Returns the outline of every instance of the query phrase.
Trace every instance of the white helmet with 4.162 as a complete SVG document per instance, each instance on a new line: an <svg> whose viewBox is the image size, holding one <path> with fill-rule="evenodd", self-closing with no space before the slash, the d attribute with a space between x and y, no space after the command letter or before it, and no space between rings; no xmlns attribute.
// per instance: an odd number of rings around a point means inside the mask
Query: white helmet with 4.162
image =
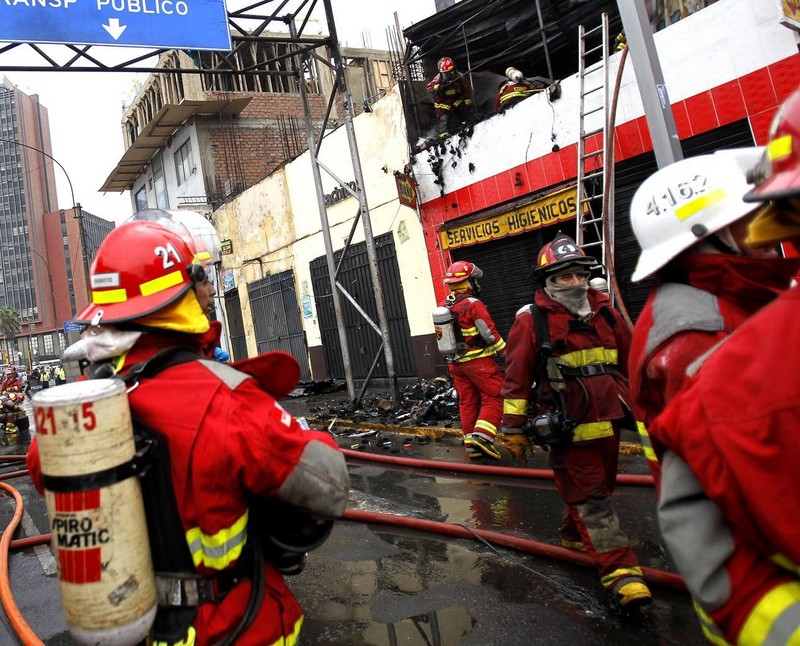
<svg viewBox="0 0 800 646"><path fill-rule="evenodd" d="M763 147L719 150L713 154L694 157L676 162L657 171L641 184L633 198L630 213L632 227L642 250L632 277L634 283L652 275L681 253L708 236L728 226L754 210L754 205L744 202L742 198L752 187L747 178L748 171L754 167L762 155Z"/></svg>

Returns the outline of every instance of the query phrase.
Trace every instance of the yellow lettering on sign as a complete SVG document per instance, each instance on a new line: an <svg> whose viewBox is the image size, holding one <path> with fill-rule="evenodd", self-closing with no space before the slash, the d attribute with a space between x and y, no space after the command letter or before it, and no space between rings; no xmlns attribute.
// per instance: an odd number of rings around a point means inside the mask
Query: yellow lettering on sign
<svg viewBox="0 0 800 646"><path fill-rule="evenodd" d="M572 187L548 195L527 205L497 216L440 231L441 248L450 249L473 245L530 231L559 222L565 221L576 217L576 188Z"/></svg>

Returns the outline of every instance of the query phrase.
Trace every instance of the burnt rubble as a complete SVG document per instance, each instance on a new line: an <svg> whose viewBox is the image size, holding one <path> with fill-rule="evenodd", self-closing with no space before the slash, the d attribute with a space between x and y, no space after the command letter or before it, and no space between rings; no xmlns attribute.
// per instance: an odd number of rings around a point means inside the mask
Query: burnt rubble
<svg viewBox="0 0 800 646"><path fill-rule="evenodd" d="M355 423L365 422L403 426L433 426L449 428L459 426L458 400L456 392L449 379L443 378L421 379L402 388L397 405L393 407L391 394L377 391L369 391L363 397L359 407L354 410L346 397L316 397L313 403L309 402L308 414L318 419L330 419L349 420Z"/></svg>

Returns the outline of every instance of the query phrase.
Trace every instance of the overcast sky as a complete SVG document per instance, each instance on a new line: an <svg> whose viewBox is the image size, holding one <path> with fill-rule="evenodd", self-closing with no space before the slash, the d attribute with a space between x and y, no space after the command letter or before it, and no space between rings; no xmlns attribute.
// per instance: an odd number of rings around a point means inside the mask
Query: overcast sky
<svg viewBox="0 0 800 646"><path fill-rule="evenodd" d="M124 153L121 125L123 103L129 102L138 75L127 73L94 72L90 73L17 72L1 70L2 65L12 64L5 58L0 58L0 75L8 78L28 94L38 94L42 105L48 109L54 158L65 168L71 182L75 200L87 211L106 219L120 221L131 213L129 192L100 194L99 189ZM397 11L402 29L435 13L434 0L331 0L340 42L352 46L361 46L366 32L367 44L377 49L385 46L385 29L394 24L393 13ZM73 201L68 182L60 168L55 168L59 208L71 208ZM102 48L105 52L101 58L105 63L109 55L130 56L130 48ZM235 7L234 2L228 0L228 7ZM90 53L97 52L99 48L93 48Z"/></svg>

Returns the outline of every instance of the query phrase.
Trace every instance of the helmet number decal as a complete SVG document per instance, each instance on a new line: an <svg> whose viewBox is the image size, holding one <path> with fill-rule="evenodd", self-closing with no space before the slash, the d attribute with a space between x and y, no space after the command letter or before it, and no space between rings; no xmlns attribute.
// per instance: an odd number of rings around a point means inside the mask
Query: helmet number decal
<svg viewBox="0 0 800 646"><path fill-rule="evenodd" d="M673 211L679 202L686 202L701 194L705 193L709 188L707 178L702 175L696 175L688 181L681 181L667 188L660 196L652 195L648 204L646 211L647 215L658 216L664 211Z"/></svg>
<svg viewBox="0 0 800 646"><path fill-rule="evenodd" d="M182 263L182 259L179 253L171 243L167 242L165 246L159 246L155 247L154 252L155 256L160 257L162 260L164 270L172 269L176 263Z"/></svg>

